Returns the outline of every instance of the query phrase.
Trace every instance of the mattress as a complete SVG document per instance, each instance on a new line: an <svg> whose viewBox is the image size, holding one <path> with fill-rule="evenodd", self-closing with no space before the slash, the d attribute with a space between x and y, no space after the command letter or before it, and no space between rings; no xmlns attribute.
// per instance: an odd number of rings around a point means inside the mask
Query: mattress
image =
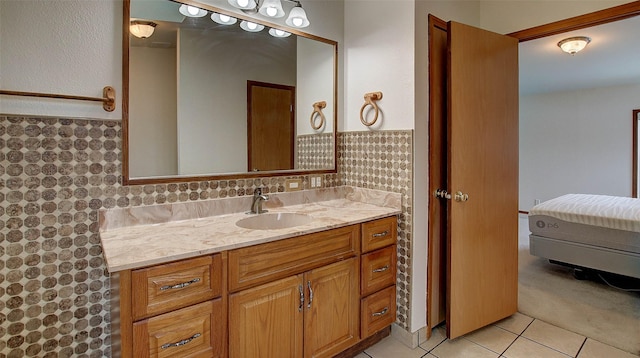
<svg viewBox="0 0 640 358"><path fill-rule="evenodd" d="M599 195L577 194L568 194L544 202L533 207L529 213L529 228L532 235L573 242L635 253L640 253L640 199Z"/></svg>

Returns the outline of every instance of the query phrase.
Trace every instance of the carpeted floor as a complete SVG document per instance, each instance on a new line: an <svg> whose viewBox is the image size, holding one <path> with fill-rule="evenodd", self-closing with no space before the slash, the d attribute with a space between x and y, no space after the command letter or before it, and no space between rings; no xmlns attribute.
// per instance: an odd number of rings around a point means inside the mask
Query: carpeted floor
<svg viewBox="0 0 640 358"><path fill-rule="evenodd" d="M526 216L521 214L519 222L519 311L524 314L632 353L640 356L640 292L627 292L613 288L595 280L578 280L574 278L572 269L564 266L552 264L547 260L529 255L528 224ZM640 280L621 283L636 285L640 284Z"/></svg>

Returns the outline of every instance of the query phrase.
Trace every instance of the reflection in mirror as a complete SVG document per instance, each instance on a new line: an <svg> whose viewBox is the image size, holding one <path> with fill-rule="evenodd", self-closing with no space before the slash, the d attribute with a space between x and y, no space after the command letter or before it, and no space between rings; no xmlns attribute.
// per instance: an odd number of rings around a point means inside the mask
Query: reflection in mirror
<svg viewBox="0 0 640 358"><path fill-rule="evenodd" d="M184 181L190 177L213 179L218 176L248 177L258 171L263 175L291 174L297 172L335 172L336 42L304 34L279 37L271 35L268 26L258 33L241 30L239 21L231 25L222 25L212 20L212 11L201 17L185 16L179 12L180 3L166 0L130 0L130 19L155 24L153 33L144 39L129 35L128 58L128 114L124 128L126 180L172 178ZM321 101L328 103L322 112L328 120L317 130L311 122L314 104ZM208 6L218 14L231 14ZM278 156L290 157L288 161L276 160Z"/></svg>

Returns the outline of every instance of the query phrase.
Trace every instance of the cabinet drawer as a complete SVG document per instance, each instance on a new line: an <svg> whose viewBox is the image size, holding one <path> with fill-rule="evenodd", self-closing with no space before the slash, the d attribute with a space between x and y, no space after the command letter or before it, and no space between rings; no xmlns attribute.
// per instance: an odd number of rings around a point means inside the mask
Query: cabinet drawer
<svg viewBox="0 0 640 358"><path fill-rule="evenodd" d="M388 286L395 284L396 280L396 245L392 245L369 253L362 256L361 267L361 295L365 296Z"/></svg>
<svg viewBox="0 0 640 358"><path fill-rule="evenodd" d="M363 339L371 335L393 323L396 319L396 300L395 285L366 297L361 300L361 333Z"/></svg>
<svg viewBox="0 0 640 358"><path fill-rule="evenodd" d="M216 255L201 257L132 271L132 313L134 320L136 320L208 300L220 296L222 292L222 262L221 253Z"/></svg>
<svg viewBox="0 0 640 358"><path fill-rule="evenodd" d="M134 323L133 328L134 344L134 357L169 357L173 358L188 357L222 357L224 352L223 348L224 336L222 322L224 321L222 299L216 299L158 316L142 321Z"/></svg>
<svg viewBox="0 0 640 358"><path fill-rule="evenodd" d="M360 228L359 224L345 227L278 241L233 250L229 252L228 284L230 293L239 290L293 275L334 262L357 255L358 251Z"/></svg>
<svg viewBox="0 0 640 358"><path fill-rule="evenodd" d="M397 237L397 219L396 215L391 217L385 218L362 224L362 252L364 253L378 249L396 243Z"/></svg>

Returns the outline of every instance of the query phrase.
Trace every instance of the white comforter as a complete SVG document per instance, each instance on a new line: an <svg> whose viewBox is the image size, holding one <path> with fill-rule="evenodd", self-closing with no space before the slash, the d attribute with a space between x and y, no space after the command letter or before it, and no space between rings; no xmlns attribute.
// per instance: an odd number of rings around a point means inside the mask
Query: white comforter
<svg viewBox="0 0 640 358"><path fill-rule="evenodd" d="M640 198L620 197L601 195L577 194L568 194L544 202L535 206L530 210L529 215L547 215L565 221L609 228L636 232L640 232Z"/></svg>

